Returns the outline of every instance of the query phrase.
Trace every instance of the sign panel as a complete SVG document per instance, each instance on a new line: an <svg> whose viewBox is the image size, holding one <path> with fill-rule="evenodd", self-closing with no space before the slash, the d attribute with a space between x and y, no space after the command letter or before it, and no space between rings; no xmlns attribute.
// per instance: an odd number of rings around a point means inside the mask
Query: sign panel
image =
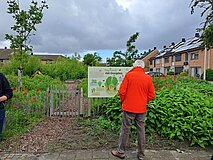
<svg viewBox="0 0 213 160"><path fill-rule="evenodd" d="M113 97L116 95L122 81L125 75L128 71L132 69L132 67L88 67L88 97Z"/></svg>

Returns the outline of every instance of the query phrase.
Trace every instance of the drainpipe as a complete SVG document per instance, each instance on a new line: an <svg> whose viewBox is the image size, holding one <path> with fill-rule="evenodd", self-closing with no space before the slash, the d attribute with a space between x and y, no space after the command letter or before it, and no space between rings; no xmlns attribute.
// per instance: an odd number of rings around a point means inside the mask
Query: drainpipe
<svg viewBox="0 0 213 160"><path fill-rule="evenodd" d="M203 80L206 80L206 57L207 49L205 44L204 58L204 69Z"/></svg>
<svg viewBox="0 0 213 160"><path fill-rule="evenodd" d="M209 49L208 52L208 68L206 69L210 69L210 53L211 55L210 50L212 49Z"/></svg>

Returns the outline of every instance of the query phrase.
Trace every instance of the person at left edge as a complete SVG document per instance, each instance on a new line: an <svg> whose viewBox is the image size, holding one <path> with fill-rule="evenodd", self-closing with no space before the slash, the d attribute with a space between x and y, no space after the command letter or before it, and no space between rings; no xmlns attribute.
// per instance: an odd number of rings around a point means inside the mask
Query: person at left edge
<svg viewBox="0 0 213 160"><path fill-rule="evenodd" d="M5 101L11 98L12 98L13 94L13 92L7 79L4 74L0 73L0 142L2 139L2 132L5 116Z"/></svg>

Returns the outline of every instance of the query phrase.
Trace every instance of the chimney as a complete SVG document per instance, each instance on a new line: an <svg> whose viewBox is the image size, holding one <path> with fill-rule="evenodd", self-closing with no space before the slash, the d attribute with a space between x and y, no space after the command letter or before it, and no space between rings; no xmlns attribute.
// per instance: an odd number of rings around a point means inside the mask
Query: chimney
<svg viewBox="0 0 213 160"><path fill-rule="evenodd" d="M199 38L199 33L195 33L195 37Z"/></svg>
<svg viewBox="0 0 213 160"><path fill-rule="evenodd" d="M151 52L151 50L150 48L148 52Z"/></svg>
<svg viewBox="0 0 213 160"><path fill-rule="evenodd" d="M154 47L154 51L155 50L158 48Z"/></svg>
<svg viewBox="0 0 213 160"><path fill-rule="evenodd" d="M173 42L170 44L173 46L176 44Z"/></svg>
<svg viewBox="0 0 213 160"><path fill-rule="evenodd" d="M6 45L4 48L5 49L7 49Z"/></svg>
<svg viewBox="0 0 213 160"><path fill-rule="evenodd" d="M166 48L166 45L164 45L163 48Z"/></svg>
<svg viewBox="0 0 213 160"><path fill-rule="evenodd" d="M185 38L182 38L182 42L186 42Z"/></svg>

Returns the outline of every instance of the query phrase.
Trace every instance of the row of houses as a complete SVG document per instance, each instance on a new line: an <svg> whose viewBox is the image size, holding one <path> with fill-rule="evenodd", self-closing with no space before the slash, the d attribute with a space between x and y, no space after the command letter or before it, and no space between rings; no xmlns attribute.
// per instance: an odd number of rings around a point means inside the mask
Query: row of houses
<svg viewBox="0 0 213 160"><path fill-rule="evenodd" d="M189 76L195 77L200 76L204 71L204 62L206 65L205 69L213 69L213 48L207 49L206 54L206 60L205 57L205 52L204 47L201 47L202 41L199 36L200 35L196 33L194 37L190 38L187 39L183 38L179 42L175 43L173 41L170 45L166 46L167 45L163 46L163 48L159 50L154 47L154 50L147 52L150 54L145 54L145 57L143 57L145 64L149 71L153 71L160 72L166 75L168 71L172 71L176 74L178 74L182 72L187 72ZM60 57L64 57L61 55L53 55L48 54L44 55L36 55L34 56L38 56L41 60L43 64L53 63L55 61ZM0 49L0 65L8 61L9 61L9 56L13 54L13 50L12 49L8 49L4 48L6 49ZM107 64L103 64L104 67Z"/></svg>
<svg viewBox="0 0 213 160"><path fill-rule="evenodd" d="M172 71L176 74L178 74L181 72L187 72L189 76L195 77L199 76L203 73L204 69L204 62L206 65L206 69L213 69L213 48L207 49L206 52L206 60L205 57L205 51L204 47L201 47L202 41L199 37L199 34L196 33L194 37L186 39L182 37L182 40L177 43L172 42L169 46L163 46L163 47L160 51L156 49L151 52L145 57L142 59L144 60L146 65L149 69L150 71L154 71L164 73L162 74L167 74L168 71Z"/></svg>
<svg viewBox="0 0 213 160"><path fill-rule="evenodd" d="M35 57L36 55L39 59L40 57L40 59L43 64L47 64L52 63L58 59L60 57L64 57L63 55L57 54L52 55L50 54L41 55L37 54L34 54ZM0 49L0 67L3 64L8 62L10 57L14 52L13 53L13 49L9 49L5 48L4 49Z"/></svg>

